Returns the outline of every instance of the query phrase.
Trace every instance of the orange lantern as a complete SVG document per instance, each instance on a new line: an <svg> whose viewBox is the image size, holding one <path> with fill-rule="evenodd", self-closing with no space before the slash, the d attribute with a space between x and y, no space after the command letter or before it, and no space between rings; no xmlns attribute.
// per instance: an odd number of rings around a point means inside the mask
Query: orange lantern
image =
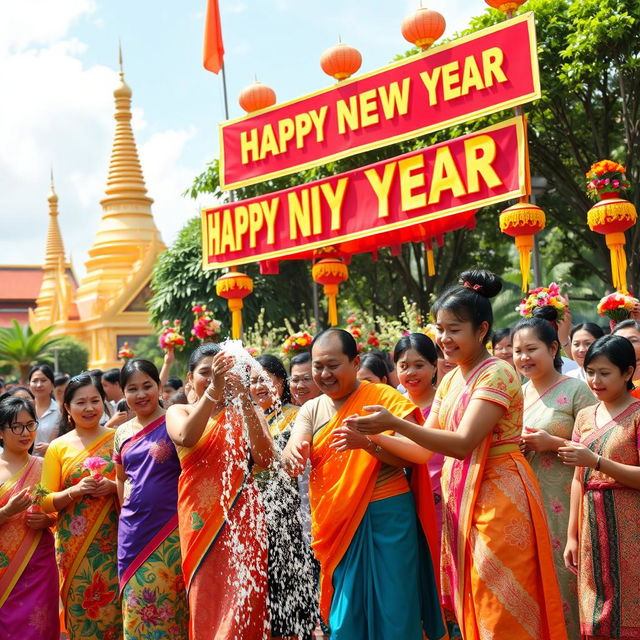
<svg viewBox="0 0 640 640"><path fill-rule="evenodd" d="M484 0L490 7L497 9L506 14L508 18L513 12L526 2L526 0Z"/></svg>
<svg viewBox="0 0 640 640"><path fill-rule="evenodd" d="M238 101L242 109L249 113L255 112L273 105L276 103L276 95L273 89L256 80L254 84L244 88L239 95Z"/></svg>
<svg viewBox="0 0 640 640"><path fill-rule="evenodd" d="M406 17L402 24L401 31L403 36L407 41L426 51L437 39L441 37L445 30L446 24L444 17L436 11L421 7L416 12Z"/></svg>
<svg viewBox="0 0 640 640"><path fill-rule="evenodd" d="M325 73L339 81L349 77L358 71L362 63L362 56L358 50L341 42L336 45L324 51L320 59L320 66Z"/></svg>
<svg viewBox="0 0 640 640"><path fill-rule="evenodd" d="M522 291L527 293L528 289L531 261L531 253L534 243L534 235L544 229L546 221L544 211L539 207L526 202L520 202L502 211L499 220L500 230L504 233L515 238L515 244L519 253L522 282Z"/></svg>
<svg viewBox="0 0 640 640"><path fill-rule="evenodd" d="M337 296L340 283L346 282L348 278L348 268L340 258L325 258L317 261L312 268L312 277L315 282L323 285L323 290L328 299L328 308L329 322L332 327L338 325L337 300Z"/></svg>
<svg viewBox="0 0 640 640"><path fill-rule="evenodd" d="M627 262L624 246L626 242L624 232L635 224L637 220L637 211L631 202L617 197L617 193L602 193L600 202L596 203L588 212L587 221L591 230L601 234L605 235L606 244L610 251L613 286L619 291L627 292L627 282L626 278Z"/></svg>
<svg viewBox="0 0 640 640"><path fill-rule="evenodd" d="M240 339L242 331L242 317L243 299L253 292L253 281L248 275L238 272L231 271L217 279L216 284L216 292L218 296L227 299L229 308L232 315L232 339Z"/></svg>

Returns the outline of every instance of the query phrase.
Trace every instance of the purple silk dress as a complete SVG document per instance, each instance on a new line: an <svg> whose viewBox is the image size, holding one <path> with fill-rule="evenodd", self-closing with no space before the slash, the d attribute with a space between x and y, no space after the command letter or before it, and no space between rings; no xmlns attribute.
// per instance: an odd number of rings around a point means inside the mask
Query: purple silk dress
<svg viewBox="0 0 640 640"><path fill-rule="evenodd" d="M137 433L119 443L116 435L116 450L113 457L115 462L122 465L127 477L124 501L120 515L118 531L118 570L121 591L132 576L158 547L178 527L177 500L178 480L181 469L179 459L174 445L167 433L165 419L163 415Z"/></svg>

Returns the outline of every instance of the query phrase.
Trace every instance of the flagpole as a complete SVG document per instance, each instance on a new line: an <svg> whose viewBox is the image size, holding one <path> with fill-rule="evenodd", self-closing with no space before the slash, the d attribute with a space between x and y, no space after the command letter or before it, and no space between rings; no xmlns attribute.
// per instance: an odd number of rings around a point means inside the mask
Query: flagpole
<svg viewBox="0 0 640 640"><path fill-rule="evenodd" d="M224 106L224 110L225 120L230 120L229 113L228 98L225 67L224 61L221 66L221 71L223 91ZM234 203L235 199L235 195L233 190L229 190L229 201Z"/></svg>

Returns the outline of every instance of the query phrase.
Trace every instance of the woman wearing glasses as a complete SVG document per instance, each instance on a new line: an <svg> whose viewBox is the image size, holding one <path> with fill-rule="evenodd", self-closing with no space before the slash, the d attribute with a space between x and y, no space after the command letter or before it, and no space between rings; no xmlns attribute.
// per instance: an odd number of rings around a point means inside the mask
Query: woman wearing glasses
<svg viewBox="0 0 640 640"><path fill-rule="evenodd" d="M59 640L58 599L58 578L54 548L54 538L49 528L56 520L33 505L35 499L34 490L40 478L43 459L30 455L38 426L33 405L25 399L10 397L0 403L0 436L3 449L0 455L0 618L7 637L25 640Z"/></svg>

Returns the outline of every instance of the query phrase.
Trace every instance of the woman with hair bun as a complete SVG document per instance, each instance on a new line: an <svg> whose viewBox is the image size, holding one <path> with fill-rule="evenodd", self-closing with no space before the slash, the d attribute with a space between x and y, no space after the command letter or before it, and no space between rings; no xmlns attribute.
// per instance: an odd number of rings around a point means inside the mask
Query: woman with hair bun
<svg viewBox="0 0 640 640"><path fill-rule="evenodd" d="M583 409L577 416L572 440L559 449L558 455L564 464L575 470L571 488L571 505L566 546L564 555L567 568L577 575L581 633L584 640L632 639L640 637L640 565L637 561L638 545L638 522L640 518L640 403L630 395L637 356L630 341L622 336L612 335L600 338L589 348L584 361L588 384L599 401L596 405Z"/></svg>
<svg viewBox="0 0 640 640"><path fill-rule="evenodd" d="M545 640L566 640L565 623L541 493L532 471L519 449L522 426L522 392L519 377L510 365L488 353L485 346L494 321L490 299L499 293L503 284L496 275L483 269L462 273L459 285L451 287L438 298L432 309L436 322L436 340L447 359L459 365L439 385L425 428L393 416L381 407L368 407L372 415L348 420L365 433L377 433L390 429L413 440L428 450L446 455L442 476L443 518L442 555L442 590L446 608L455 614L465 640L480 640L487 637Z"/></svg>
<svg viewBox="0 0 640 640"><path fill-rule="evenodd" d="M523 387L524 399L522 449L533 469L541 489L551 536L556 571L560 586L569 640L580 640L577 589L576 577L565 567L563 554L569 516L570 490L573 473L558 459L557 451L572 435L576 416L580 410L595 403L596 399L583 381L563 375L559 340L556 328L549 322L538 317L522 319L513 330L514 360L517 372L529 380Z"/></svg>

